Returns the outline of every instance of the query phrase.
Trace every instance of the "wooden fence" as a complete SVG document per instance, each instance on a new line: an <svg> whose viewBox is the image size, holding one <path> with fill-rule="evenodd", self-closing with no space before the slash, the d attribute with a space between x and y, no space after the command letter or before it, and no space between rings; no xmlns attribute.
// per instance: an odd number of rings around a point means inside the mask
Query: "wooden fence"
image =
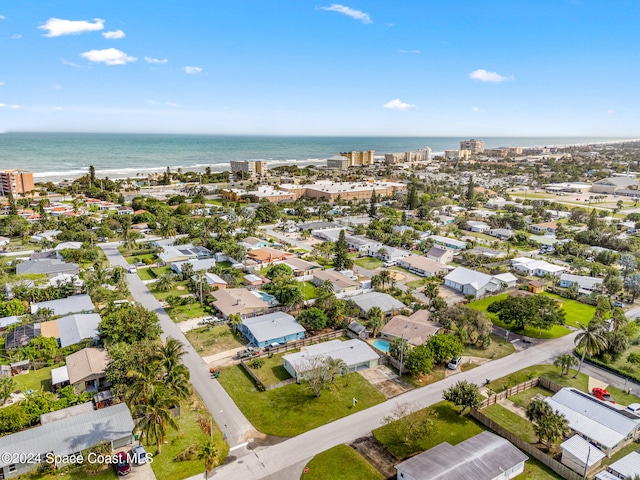
<svg viewBox="0 0 640 480"><path fill-rule="evenodd" d="M503 391L490 396L482 402L480 407L481 409L499 402L499 401L527 390L536 386L540 386L555 393L563 387L545 378L538 377L527 381L509 388Z"/></svg>
<svg viewBox="0 0 640 480"><path fill-rule="evenodd" d="M294 378L288 379L277 383L271 384L266 384L261 381L254 373L252 368L248 365L246 360L242 360L241 363L242 366L256 384L260 385L265 391L271 390L282 387L286 385L292 384L298 381Z"/></svg>
<svg viewBox="0 0 640 480"><path fill-rule="evenodd" d="M346 336L345 330L335 331L326 333L305 338L301 340L292 341L280 346L272 348L267 351L264 351L252 358L270 356L274 354L282 353L314 344Z"/></svg>
<svg viewBox="0 0 640 480"><path fill-rule="evenodd" d="M549 468L565 479L570 480L582 480L583 477L527 442L492 420L478 410L472 409L470 412L471 416L488 428L509 441L521 450Z"/></svg>

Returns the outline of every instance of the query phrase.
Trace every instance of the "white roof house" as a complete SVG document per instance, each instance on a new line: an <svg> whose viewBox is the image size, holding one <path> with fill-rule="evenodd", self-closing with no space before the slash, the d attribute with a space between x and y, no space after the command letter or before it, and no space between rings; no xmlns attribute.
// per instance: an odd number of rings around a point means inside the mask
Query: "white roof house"
<svg viewBox="0 0 640 480"><path fill-rule="evenodd" d="M578 435L574 435L561 444L562 454L561 462L576 472L583 473L586 465L588 471L599 464L606 456L602 451Z"/></svg>
<svg viewBox="0 0 640 480"><path fill-rule="evenodd" d="M54 316L65 315L75 313L91 313L94 311L95 307L92 302L90 296L86 294L82 294L60 299L34 303L31 304L31 313L34 314L40 309L44 308L48 308L52 310Z"/></svg>
<svg viewBox="0 0 640 480"><path fill-rule="evenodd" d="M600 278L563 273L560 276L559 286L568 288L576 284L580 293L588 294L599 288L603 285L603 279Z"/></svg>
<svg viewBox="0 0 640 480"><path fill-rule="evenodd" d="M371 292L355 296L350 298L362 312L366 317L366 313L373 307L377 305L386 315L394 311L406 308L404 304L388 294L380 292Z"/></svg>
<svg viewBox="0 0 640 480"><path fill-rule="evenodd" d="M632 452L608 466L608 470L600 473L596 476L596 480L618 480L621 478L628 479L632 479L640 475L640 452L636 451Z"/></svg>
<svg viewBox="0 0 640 480"><path fill-rule="evenodd" d="M376 366L378 364L379 356L367 343L357 339L346 340L348 341L333 340L326 342L315 344L305 347L299 352L283 356L284 363L284 367L293 378L302 378L305 372L312 368L314 359L318 357L327 357L335 360L339 359L345 362L350 371L356 371Z"/></svg>
<svg viewBox="0 0 640 480"><path fill-rule="evenodd" d="M558 411L566 417L571 429L596 445L608 455L610 455L630 442L640 434L640 418L633 419L628 417L615 408L589 395L572 388L563 388L551 397L544 399L554 411Z"/></svg>
<svg viewBox="0 0 640 480"><path fill-rule="evenodd" d="M511 274L507 273L494 276L463 267L459 267L454 270L444 277L444 285L458 291L466 295L471 295L478 297L504 289L505 288L516 286L517 278Z"/></svg>
<svg viewBox="0 0 640 480"><path fill-rule="evenodd" d="M306 331L304 327L298 323L293 316L283 312L276 312L244 319L239 327L240 330L251 343L256 346L262 348L275 343L283 344L294 340L303 339Z"/></svg>
<svg viewBox="0 0 640 480"><path fill-rule="evenodd" d="M537 260L525 257L515 257L511 262L514 269L526 275L533 275L542 277L548 275L558 276L567 271L566 267L551 264L543 260Z"/></svg>
<svg viewBox="0 0 640 480"><path fill-rule="evenodd" d="M216 265L216 260L213 258L207 258L205 259L192 259L184 261L172 263L171 267L174 272L178 274L182 274L182 269L185 264L191 264L194 272L204 271L208 270Z"/></svg>

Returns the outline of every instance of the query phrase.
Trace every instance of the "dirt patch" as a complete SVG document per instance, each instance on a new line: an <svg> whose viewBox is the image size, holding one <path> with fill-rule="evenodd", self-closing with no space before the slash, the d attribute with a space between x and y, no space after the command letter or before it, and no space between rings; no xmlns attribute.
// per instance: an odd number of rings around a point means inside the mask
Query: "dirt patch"
<svg viewBox="0 0 640 480"><path fill-rule="evenodd" d="M397 474L394 466L400 461L392 454L379 442L372 436L362 437L357 439L349 445L357 451L362 456L387 479L395 479Z"/></svg>
<svg viewBox="0 0 640 480"><path fill-rule="evenodd" d="M184 290L187 288L181 285L179 285L175 287L177 288L175 289L180 290Z"/></svg>
<svg viewBox="0 0 640 480"><path fill-rule="evenodd" d="M377 366L377 367L364 370L359 372L366 380L382 393L388 399L406 392L415 388L400 379L395 373L385 366Z"/></svg>
<svg viewBox="0 0 640 480"><path fill-rule="evenodd" d="M390 270L389 271L389 272L395 281L398 282L405 280L406 277L407 276L402 273L396 271Z"/></svg>

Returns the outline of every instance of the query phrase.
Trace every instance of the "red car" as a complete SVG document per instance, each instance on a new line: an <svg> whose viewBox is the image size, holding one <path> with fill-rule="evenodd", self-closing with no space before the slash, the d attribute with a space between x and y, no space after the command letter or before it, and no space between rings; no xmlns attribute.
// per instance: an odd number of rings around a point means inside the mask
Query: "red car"
<svg viewBox="0 0 640 480"><path fill-rule="evenodd" d="M602 401L611 402L609 403L617 403L613 400L612 400L611 396L607 390L602 388L596 387L592 389L592 394L597 398Z"/></svg>
<svg viewBox="0 0 640 480"><path fill-rule="evenodd" d="M119 476L123 476L129 474L131 470L131 467L128 461L127 453L122 451L116 454L117 460L115 467L116 471Z"/></svg>

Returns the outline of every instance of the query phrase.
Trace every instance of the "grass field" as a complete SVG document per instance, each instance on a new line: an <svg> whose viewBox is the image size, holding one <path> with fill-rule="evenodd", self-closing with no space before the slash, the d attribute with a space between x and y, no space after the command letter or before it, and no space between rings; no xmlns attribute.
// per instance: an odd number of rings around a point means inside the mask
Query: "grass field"
<svg viewBox="0 0 640 480"><path fill-rule="evenodd" d="M291 377L284 367L284 362L282 358L284 354L276 355L269 357L263 357L265 362L263 366L257 369L252 369L252 371L265 385L269 385L277 383L281 381L290 379ZM285 354L294 353L290 351Z"/></svg>
<svg viewBox="0 0 640 480"><path fill-rule="evenodd" d="M266 434L284 437L294 436L346 416L368 408L384 401L385 397L359 374L354 373L338 380L339 387L334 391L323 391L320 397L314 397L304 384L294 384L264 392L257 391L253 381L239 365L223 369L219 381L251 423L260 431ZM353 407L353 398L358 399L358 403Z"/></svg>
<svg viewBox="0 0 640 480"><path fill-rule="evenodd" d="M234 334L228 325L220 325L219 326L205 327L199 328L186 332L185 336L197 352L202 356L208 356L223 352L228 350L246 345L246 340L238 334Z"/></svg>
<svg viewBox="0 0 640 480"><path fill-rule="evenodd" d="M383 267L384 262L378 259L369 257L357 259L353 262L360 267L369 270L374 270L377 268Z"/></svg>
<svg viewBox="0 0 640 480"><path fill-rule="evenodd" d="M490 334L491 342L487 348L482 348L470 345L466 345L462 355L491 359L498 359L511 354L515 351L515 347L511 343L496 335Z"/></svg>
<svg viewBox="0 0 640 480"><path fill-rule="evenodd" d="M152 467L157 480L179 480L199 474L204 473L204 460L198 459L196 454L192 460L176 461L174 457L194 445L200 445L209 439L209 435L200 430L199 421L200 416L210 418L210 414L204 406L200 398L195 393L189 401L182 404L180 417L176 419L179 427L177 431L169 429L161 454L156 454L155 445L147 447L147 451L154 453ZM214 424L214 441L221 460L227 457L229 445L223 439L223 432Z"/></svg>
<svg viewBox="0 0 640 480"><path fill-rule="evenodd" d="M558 295L548 293L544 293L543 295L563 301L562 309L566 312L566 324L578 328L580 323L585 325L592 319L595 312L595 307L593 306L582 303L575 300L563 298Z"/></svg>
<svg viewBox="0 0 640 480"><path fill-rule="evenodd" d="M383 476L357 452L352 448L346 445L338 445L315 456L305 467L309 470L301 477L305 480L332 480L336 479L347 480L383 480Z"/></svg>
<svg viewBox="0 0 640 480"><path fill-rule="evenodd" d="M556 338L569 334L572 331L567 328L562 326L553 326L551 329L540 332L537 328L527 326L524 331L515 330L511 324L507 324L499 320L497 314L488 313L487 310L488 306L493 303L507 298L507 294L501 294L470 302L469 307L483 312L488 316L495 325L508 329L527 336L533 338L549 339Z"/></svg>
<svg viewBox="0 0 640 480"><path fill-rule="evenodd" d="M509 399L511 401L515 404L521 407L526 409L529 405L531 401L536 395L551 396L552 392L541 387L536 386L522 392L518 394L510 396Z"/></svg>
<svg viewBox="0 0 640 480"><path fill-rule="evenodd" d="M298 287L303 296L304 300L308 300L313 299L317 297L316 289L317 287L312 283L308 281L298 282Z"/></svg>
<svg viewBox="0 0 640 480"><path fill-rule="evenodd" d="M52 391L51 378L51 370L56 367L50 366L52 367L46 367L36 370L32 370L25 374L18 375L13 377L16 385L15 390L20 390L24 392L31 390L36 392L41 391Z"/></svg>
<svg viewBox="0 0 640 480"><path fill-rule="evenodd" d="M537 377L544 377L553 382L565 387L573 387L585 392L588 390L588 376L584 374L580 373L578 377L574 379L573 376L575 372L573 370L568 376L561 376L559 373L559 368L552 365L535 365L530 367L520 370L504 377L499 378L489 383L488 388L495 392L500 392L518 384Z"/></svg>
<svg viewBox="0 0 640 480"><path fill-rule="evenodd" d="M186 295L190 293L187 286L188 281L178 281L172 289L162 292L155 290L154 285L149 286L152 293L158 300L164 300L170 296L181 296Z"/></svg>
<svg viewBox="0 0 640 480"><path fill-rule="evenodd" d="M528 420L523 418L510 410L498 404L495 404L483 409L482 412L489 418L513 433L522 439L530 443L534 443L538 440L533 429L533 425Z"/></svg>
<svg viewBox="0 0 640 480"><path fill-rule="evenodd" d="M193 303L189 305L182 305L174 307L169 307L165 308L168 314L177 322L181 322L190 319L205 317L211 314L204 307L200 306L199 302L196 298Z"/></svg>
<svg viewBox="0 0 640 480"><path fill-rule="evenodd" d="M166 272L172 269L169 267L165 266L163 267L141 267L137 269L137 273L141 280L154 280Z"/></svg>

